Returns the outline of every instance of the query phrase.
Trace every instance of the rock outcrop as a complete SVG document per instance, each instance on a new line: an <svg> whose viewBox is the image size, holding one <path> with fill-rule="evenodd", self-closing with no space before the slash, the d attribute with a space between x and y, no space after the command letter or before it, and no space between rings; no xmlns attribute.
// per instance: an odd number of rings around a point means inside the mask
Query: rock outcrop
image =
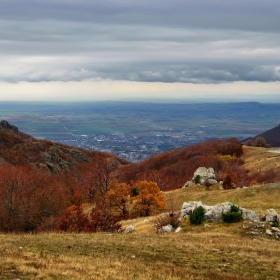
<svg viewBox="0 0 280 280"><path fill-rule="evenodd" d="M187 182L184 186L186 187L190 185L195 184L207 185L209 186L217 183L216 177L215 174L214 169L212 168L199 167L194 173L192 180Z"/></svg>
<svg viewBox="0 0 280 280"><path fill-rule="evenodd" d="M0 129L2 129L13 132L14 133L18 133L19 131L17 127L13 125L11 125L7 122L9 121L3 120L0 123Z"/></svg>
<svg viewBox="0 0 280 280"><path fill-rule="evenodd" d="M231 207L233 204L230 202L226 202L213 206L204 205L201 201L194 201L190 202L184 202L181 211L181 217L186 218L188 218L191 213L197 208L201 205L205 210L205 221L210 222L218 222L222 221L222 213L226 213L230 211ZM260 220L259 219L254 211L243 208L239 208L242 214L242 219L247 220L258 222Z"/></svg>

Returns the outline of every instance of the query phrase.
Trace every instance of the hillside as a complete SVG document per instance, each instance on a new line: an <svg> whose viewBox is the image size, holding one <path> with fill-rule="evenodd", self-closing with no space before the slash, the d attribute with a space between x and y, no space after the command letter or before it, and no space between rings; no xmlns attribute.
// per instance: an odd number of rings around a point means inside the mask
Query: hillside
<svg viewBox="0 0 280 280"><path fill-rule="evenodd" d="M76 164L89 162L91 160L96 157L112 158L121 165L129 163L110 154L73 147L46 140L39 140L29 135L23 133L16 127L3 120L0 124L0 163L6 162L15 165L32 165L50 170L52 172L68 169L75 166Z"/></svg>
<svg viewBox="0 0 280 280"><path fill-rule="evenodd" d="M253 173L261 171L262 172L274 169L276 173L280 173L280 149L274 148L255 147L249 146L243 146L244 155L241 157L244 161L244 167L250 172L248 173Z"/></svg>
<svg viewBox="0 0 280 280"><path fill-rule="evenodd" d="M231 138L226 140L212 140L192 145L171 151L156 155L143 161L120 168L119 173L119 180L125 182L141 180L148 180L157 182L161 190L167 190L176 189L184 185L187 181L191 179L195 170L201 166L214 168L218 180L223 180L227 169L230 166L242 181L246 175L246 170L242 167L243 162L240 158L243 152L241 143L235 138Z"/></svg>
<svg viewBox="0 0 280 280"><path fill-rule="evenodd" d="M262 133L257 135L257 136L251 138L252 142L253 142L259 137L263 137L266 141L268 146L273 147L280 147L280 125L279 125L275 127Z"/></svg>

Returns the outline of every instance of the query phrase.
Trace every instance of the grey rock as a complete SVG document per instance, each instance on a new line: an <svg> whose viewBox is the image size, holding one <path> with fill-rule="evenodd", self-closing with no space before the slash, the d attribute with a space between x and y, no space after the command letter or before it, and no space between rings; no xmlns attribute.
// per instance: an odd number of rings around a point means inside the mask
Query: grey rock
<svg viewBox="0 0 280 280"><path fill-rule="evenodd" d="M241 213L242 213L242 217L244 220L248 220L256 222L259 222L260 221L255 212L254 211L243 208L240 207Z"/></svg>
<svg viewBox="0 0 280 280"><path fill-rule="evenodd" d="M260 235L258 234L260 233L254 231L250 232L252 235Z"/></svg>
<svg viewBox="0 0 280 280"><path fill-rule="evenodd" d="M135 231L135 227L131 225L130 225L126 228L125 232L128 233L132 233L130 232Z"/></svg>
<svg viewBox="0 0 280 280"><path fill-rule="evenodd" d="M208 179L207 182L211 185L217 184L218 183L217 180L213 179Z"/></svg>
<svg viewBox="0 0 280 280"><path fill-rule="evenodd" d="M175 230L174 229L172 226L172 225L169 224L169 225L164 226L159 229L158 228L158 233L164 234L166 233L170 233Z"/></svg>
<svg viewBox="0 0 280 280"><path fill-rule="evenodd" d="M230 211L232 203L228 202L225 202L211 207L205 214L205 220L208 222L217 222L222 221L222 213L226 213Z"/></svg>
<svg viewBox="0 0 280 280"><path fill-rule="evenodd" d="M175 231L175 233L178 233L183 230L182 229L181 227L177 227Z"/></svg>
<svg viewBox="0 0 280 280"><path fill-rule="evenodd" d="M215 173L213 168L199 167L194 173L192 180L193 183L198 175L200 178L199 184L205 185L207 183L211 184L215 184L217 183Z"/></svg>
<svg viewBox="0 0 280 280"><path fill-rule="evenodd" d="M188 187L192 185L193 185L195 184L191 181L187 181L184 185L184 187Z"/></svg>
<svg viewBox="0 0 280 280"><path fill-rule="evenodd" d="M270 209L266 211L266 222L269 223L278 222L280 221L280 217L278 213L273 209Z"/></svg>
<svg viewBox="0 0 280 280"><path fill-rule="evenodd" d="M266 229L266 234L271 235L273 235L272 231L268 229Z"/></svg>
<svg viewBox="0 0 280 280"><path fill-rule="evenodd" d="M201 201L194 201L190 202L184 202L181 211L181 217L184 218L188 218L191 213L197 208L201 206L205 209L205 213L204 217L206 222L218 222L222 221L222 213L226 213L230 211L232 204L231 202L226 202L213 206L204 205ZM242 214L242 219L247 220L255 222L259 222L259 219L254 211L243 208L239 208Z"/></svg>
<svg viewBox="0 0 280 280"><path fill-rule="evenodd" d="M202 202L200 201L196 202L198 201L194 201L192 202L184 202L181 210L181 217L186 218L190 217L189 216L193 211L194 210L200 206L202 206Z"/></svg>

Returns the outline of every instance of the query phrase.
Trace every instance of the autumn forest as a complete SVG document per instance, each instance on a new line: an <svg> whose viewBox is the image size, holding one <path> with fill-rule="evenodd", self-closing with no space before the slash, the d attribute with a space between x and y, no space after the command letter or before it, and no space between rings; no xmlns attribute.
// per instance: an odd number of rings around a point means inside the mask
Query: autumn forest
<svg viewBox="0 0 280 280"><path fill-rule="evenodd" d="M214 168L217 179L226 181L224 188L249 186L254 183L267 182L279 179L273 170L251 174L245 169L241 157L243 152L242 145L237 139L233 138L226 140L212 140L157 155L138 163L131 164L110 154L89 151L43 140L39 140L20 132L14 127L7 123L3 123L0 134L0 230L4 232L39 232L43 231L76 232L121 231L121 226L119 221L130 218L150 216L163 211L170 211L166 206L162 192L180 188L191 178L195 170L201 166Z"/></svg>

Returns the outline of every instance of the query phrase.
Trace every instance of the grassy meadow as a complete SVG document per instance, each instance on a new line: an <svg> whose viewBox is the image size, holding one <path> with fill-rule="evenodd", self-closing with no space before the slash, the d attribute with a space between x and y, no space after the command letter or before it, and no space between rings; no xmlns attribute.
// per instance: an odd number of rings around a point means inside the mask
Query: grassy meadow
<svg viewBox="0 0 280 280"><path fill-rule="evenodd" d="M197 226L193 229L187 226L182 233L163 235L153 233L147 234L134 233L130 234L108 234L104 233L90 234L57 234L21 235L0 235L0 279L144 279L148 280L173 279L249 279L279 279L280 271L280 263L279 259L280 241L264 238L254 238L241 235L240 224L226 226L218 224L206 229L202 226Z"/></svg>

